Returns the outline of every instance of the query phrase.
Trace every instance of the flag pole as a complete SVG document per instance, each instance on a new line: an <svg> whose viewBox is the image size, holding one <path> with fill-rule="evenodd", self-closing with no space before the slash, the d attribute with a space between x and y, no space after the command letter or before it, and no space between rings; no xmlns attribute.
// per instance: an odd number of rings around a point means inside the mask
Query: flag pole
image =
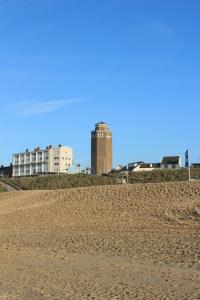
<svg viewBox="0 0 200 300"><path fill-rule="evenodd" d="M188 169L189 181L191 181L191 170L190 165L188 165Z"/></svg>
<svg viewBox="0 0 200 300"><path fill-rule="evenodd" d="M187 149L185 153L185 166L188 170L188 180L191 181L191 170L190 166L189 153L189 149Z"/></svg>
<svg viewBox="0 0 200 300"><path fill-rule="evenodd" d="M188 169L189 183L191 180L191 171L190 164L189 153L189 149L188 151Z"/></svg>

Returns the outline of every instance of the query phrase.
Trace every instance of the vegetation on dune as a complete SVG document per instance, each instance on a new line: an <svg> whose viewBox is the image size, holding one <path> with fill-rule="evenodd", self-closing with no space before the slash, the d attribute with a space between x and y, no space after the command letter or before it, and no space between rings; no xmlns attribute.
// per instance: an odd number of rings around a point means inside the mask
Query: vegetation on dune
<svg viewBox="0 0 200 300"><path fill-rule="evenodd" d="M174 170L168 169L162 169L164 170L145 171L139 172L135 172L130 175L129 174L129 179L130 183L139 182L144 182L142 183L148 182L152 182L154 183L159 182L180 181L184 181L188 180L188 169L178 169ZM194 179L200 179L200 168L191 168L191 178Z"/></svg>
<svg viewBox="0 0 200 300"><path fill-rule="evenodd" d="M1 185L0 183L0 193L3 192L5 192L5 190Z"/></svg>
<svg viewBox="0 0 200 300"><path fill-rule="evenodd" d="M103 185L109 185L116 184L116 174L112 174L112 176L96 176L81 174L75 174L71 175L64 175L42 176L35 177L17 178L8 179L4 180L15 187L17 186L24 190L45 189L53 190L57 189L61 189L81 187ZM178 170L156 170L148 172L135 172L129 175L129 183L156 183L161 182L180 181L184 181L188 180L188 169L180 169ZM191 169L191 179L200 179L200 169Z"/></svg>
<svg viewBox="0 0 200 300"><path fill-rule="evenodd" d="M57 189L73 188L80 187L92 186L101 185L108 185L115 184L116 182L116 178L114 177L102 176L94 176L82 174L74 174L72 175L65 175L43 176L36 177L18 178L13 178L6 181L9 182L7 183L16 185L25 190L44 189L54 190Z"/></svg>

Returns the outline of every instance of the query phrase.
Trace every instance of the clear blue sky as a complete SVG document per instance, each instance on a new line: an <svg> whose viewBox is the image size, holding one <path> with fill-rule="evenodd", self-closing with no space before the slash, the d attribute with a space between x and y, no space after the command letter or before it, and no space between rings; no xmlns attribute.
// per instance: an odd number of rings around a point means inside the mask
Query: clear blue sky
<svg viewBox="0 0 200 300"><path fill-rule="evenodd" d="M19 152L27 148L31 149L38 145L44 147L49 144L62 144L72 146L75 151L75 161L85 166L90 164L90 132L97 121L104 121L109 123L114 135L114 165L138 160L151 161L159 161L162 155L183 154L188 147L191 151L193 161L199 161L200 153L200 16L200 0L191 0L65 0L0 0L0 164L10 163L12 153Z"/></svg>

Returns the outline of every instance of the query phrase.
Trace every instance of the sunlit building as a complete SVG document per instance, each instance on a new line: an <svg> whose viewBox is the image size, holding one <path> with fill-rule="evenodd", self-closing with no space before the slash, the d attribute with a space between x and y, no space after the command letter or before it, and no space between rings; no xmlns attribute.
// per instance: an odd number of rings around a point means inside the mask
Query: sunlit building
<svg viewBox="0 0 200 300"><path fill-rule="evenodd" d="M13 155L13 177L23 176L27 176L43 174L62 174L67 173L68 168L72 167L73 161L73 150L71 147L67 147L60 145L56 148L51 145L42 150L38 147L33 150L35 151L29 151L27 148L25 152L16 154Z"/></svg>

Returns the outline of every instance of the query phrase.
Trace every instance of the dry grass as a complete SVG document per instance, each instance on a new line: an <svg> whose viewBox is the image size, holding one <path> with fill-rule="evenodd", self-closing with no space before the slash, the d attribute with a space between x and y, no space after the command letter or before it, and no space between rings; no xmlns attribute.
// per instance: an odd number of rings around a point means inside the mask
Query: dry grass
<svg viewBox="0 0 200 300"><path fill-rule="evenodd" d="M200 182L175 182L174 183L142 184L119 186L102 186L53 191L33 191L0 194L0 248L1 252L0 265L0 295L15 295L17 299L23 300L34 299L162 299L200 299Z"/></svg>
<svg viewBox="0 0 200 300"><path fill-rule="evenodd" d="M141 183L150 182L154 183L159 182L163 182L180 181L184 181L188 180L188 169L183 168L181 169L166 169L156 170L148 172L149 171L136 172L132 173L129 177L130 181L133 182L143 182ZM200 181L200 168L191 168L191 178L194 179L199 179Z"/></svg>
<svg viewBox="0 0 200 300"><path fill-rule="evenodd" d="M102 176L94 176L82 174L76 174L72 175L65 175L43 176L33 177L19 178L3 179L10 184L12 184L19 187L24 190L47 189L52 190L59 189L72 188L92 186L107 185L115 184L116 182L116 178L114 177Z"/></svg>
<svg viewBox="0 0 200 300"><path fill-rule="evenodd" d="M5 189L3 187L3 185L2 187L0 182L0 193L5 192Z"/></svg>
<svg viewBox="0 0 200 300"><path fill-rule="evenodd" d="M116 184L116 174L112 174L112 176L95 176L80 174L82 175L73 174L75 175L46 176L32 177L21 178L3 179L7 182L14 185L15 188L17 186L24 190L47 189L52 190L59 189L73 188L91 186L111 185ZM130 183L146 183L150 182L153 183L161 182L182 181L186 181L188 178L188 173L187 169L180 169L176 170L159 170L148 172L136 172L130 175L129 178ZM193 179L200 179L200 169L193 168L191 171L191 175Z"/></svg>

